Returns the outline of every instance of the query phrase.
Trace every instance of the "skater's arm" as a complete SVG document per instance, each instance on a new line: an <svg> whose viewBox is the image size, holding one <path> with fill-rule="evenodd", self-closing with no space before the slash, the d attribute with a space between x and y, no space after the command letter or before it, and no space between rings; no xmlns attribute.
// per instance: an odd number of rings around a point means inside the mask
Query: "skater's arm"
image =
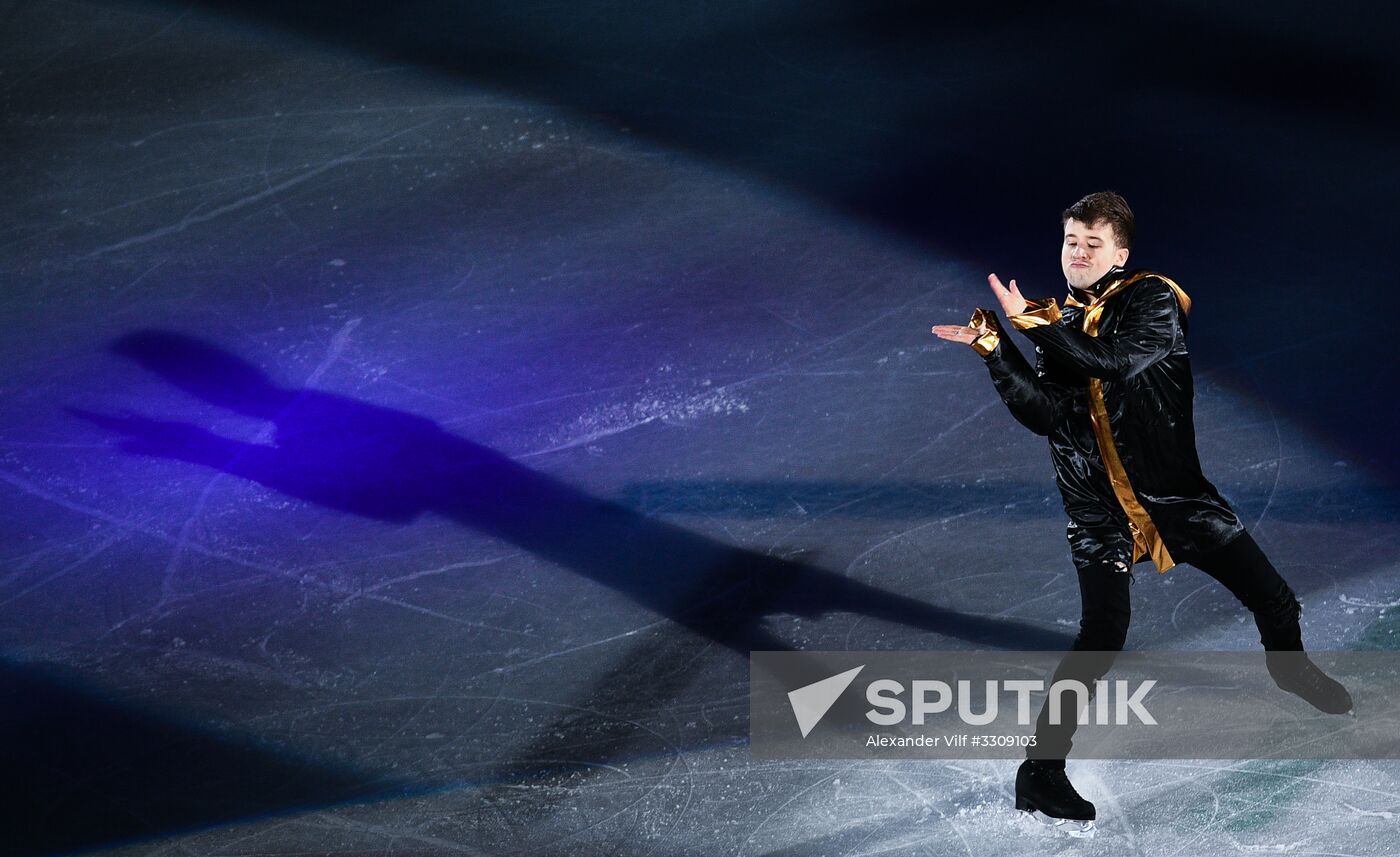
<svg viewBox="0 0 1400 857"><path fill-rule="evenodd" d="M1036 369L1032 369L1010 337L1004 334L994 311L979 308L974 311L968 327L986 331L972 340L971 345L984 360L998 393L1015 419L1038 435L1048 436L1053 420L1055 399L1042 379L1044 374L1043 364L1038 354Z"/></svg>
<svg viewBox="0 0 1400 857"><path fill-rule="evenodd" d="M1123 319L1115 333L1091 336L1062 319L1054 298L1026 301L1026 311L1009 317L1011 322L1046 353L1090 377L1119 380L1131 377L1167 355L1175 342L1180 326L1178 316L1178 300L1173 289L1162 279L1153 277L1138 284L1123 298L1130 301Z"/></svg>

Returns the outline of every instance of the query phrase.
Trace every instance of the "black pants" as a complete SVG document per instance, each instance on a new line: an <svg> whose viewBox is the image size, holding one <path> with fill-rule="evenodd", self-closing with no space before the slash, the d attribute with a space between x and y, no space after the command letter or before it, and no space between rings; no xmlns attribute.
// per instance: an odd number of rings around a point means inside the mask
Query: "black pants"
<svg viewBox="0 0 1400 857"><path fill-rule="evenodd" d="M1264 649L1272 651L1303 651L1299 620L1301 609L1294 593L1246 530L1226 545L1209 553L1174 556L1180 562L1188 562L1223 584L1253 614ZM1129 589L1132 575L1113 562L1078 570L1082 609L1081 627L1071 648L1057 668L1052 681L1074 678L1084 683L1092 693L1095 681L1103 677L1124 645L1131 615ZM1061 724L1050 725L1048 696L1036 723L1036 744L1028 749L1027 758L1062 759L1068 754L1076 725L1073 705L1066 705ZM1066 703L1073 702L1074 694L1065 694Z"/></svg>

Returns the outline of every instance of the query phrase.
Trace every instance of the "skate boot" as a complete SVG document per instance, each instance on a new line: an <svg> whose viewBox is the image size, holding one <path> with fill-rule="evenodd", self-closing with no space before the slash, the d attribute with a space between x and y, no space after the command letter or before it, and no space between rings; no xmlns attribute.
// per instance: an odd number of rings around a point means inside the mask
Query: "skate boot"
<svg viewBox="0 0 1400 857"><path fill-rule="evenodd" d="M1266 653L1266 661L1269 672L1279 687L1300 697L1321 711L1331 714L1354 714L1351 696L1343 685L1329 677L1309 659L1304 651L1271 651Z"/></svg>
<svg viewBox="0 0 1400 857"><path fill-rule="evenodd" d="M1066 776L1063 760L1049 760L1027 759L1017 771L1015 807L1036 817L1037 811L1047 817L1043 822L1054 826L1075 837L1087 838L1094 837L1096 812L1093 804L1079 796Z"/></svg>

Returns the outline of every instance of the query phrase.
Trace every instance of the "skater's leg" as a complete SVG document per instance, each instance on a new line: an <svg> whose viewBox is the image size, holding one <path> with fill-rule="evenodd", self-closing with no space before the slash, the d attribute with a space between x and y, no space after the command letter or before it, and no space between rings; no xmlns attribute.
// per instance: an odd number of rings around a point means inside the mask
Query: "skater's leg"
<svg viewBox="0 0 1400 857"><path fill-rule="evenodd" d="M1253 614L1264 649L1272 651L1303 651L1300 622L1301 607L1294 592L1268 559L1247 529L1226 545L1209 553L1186 555L1186 560L1221 583Z"/></svg>
<svg viewBox="0 0 1400 857"><path fill-rule="evenodd" d="M1078 569L1082 611L1079 634L1057 668L1052 680L1073 679L1081 681L1092 694L1095 681L1102 678L1125 643L1131 616L1130 575L1126 561L1110 561ZM1075 695L1066 693L1059 724L1050 723L1050 700L1048 694L1037 719L1034 745L1027 748L1027 758L1063 762L1069 751L1076 726Z"/></svg>
<svg viewBox="0 0 1400 857"><path fill-rule="evenodd" d="M1056 669L1050 684L1066 679L1078 680L1092 695L1097 680L1103 677L1124 645L1131 616L1131 542L1121 538L1124 554L1077 568L1081 602L1080 632ZM1078 695L1065 693L1058 723L1050 723L1050 694L1043 704L1036 724L1035 739L1016 775L1016 808L1046 816L1075 836L1093 836L1096 807L1076 792L1065 773L1065 762L1077 723Z"/></svg>
<svg viewBox="0 0 1400 857"><path fill-rule="evenodd" d="M1323 712L1340 714L1352 711L1352 700L1345 688L1320 670L1304 652L1300 623L1301 607L1293 591L1270 562L1247 530L1223 547L1205 554L1184 554L1183 558L1223 584L1253 614L1266 654L1268 671L1279 687L1298 695Z"/></svg>

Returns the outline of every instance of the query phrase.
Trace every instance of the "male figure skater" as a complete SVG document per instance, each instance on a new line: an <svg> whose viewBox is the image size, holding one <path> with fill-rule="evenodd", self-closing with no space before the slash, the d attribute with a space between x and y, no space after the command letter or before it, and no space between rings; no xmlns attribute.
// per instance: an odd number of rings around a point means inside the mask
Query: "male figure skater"
<svg viewBox="0 0 1400 857"><path fill-rule="evenodd" d="M1353 703L1346 689L1319 670L1303 652L1297 597L1201 469L1194 440L1192 378L1186 341L1191 300L1172 279L1146 269L1124 270L1135 235L1135 217L1122 196L1108 190L1086 196L1062 213L1061 265L1069 288L1062 308L1054 298L1025 300L1013 279L1005 287L994 273L988 281L1006 317L1036 346L1033 370L990 309L977 308L967 325L935 325L931 331L944 339L971 345L988 367L994 386L1016 420L1048 439L1057 482L1069 520L1066 533L1078 575L1082 609L1079 633L1052 679L1075 678L1092 688L1124 645L1130 617L1129 585L1133 565L1149 559L1160 573L1186 561L1218 580L1253 613L1274 682L1327 713L1349 713ZM1080 823L1070 833L1092 836L1095 808L1074 790L1063 769L1077 718L1060 725L1049 724L1048 706L1040 711L1035 740L1016 776L1016 808Z"/></svg>

